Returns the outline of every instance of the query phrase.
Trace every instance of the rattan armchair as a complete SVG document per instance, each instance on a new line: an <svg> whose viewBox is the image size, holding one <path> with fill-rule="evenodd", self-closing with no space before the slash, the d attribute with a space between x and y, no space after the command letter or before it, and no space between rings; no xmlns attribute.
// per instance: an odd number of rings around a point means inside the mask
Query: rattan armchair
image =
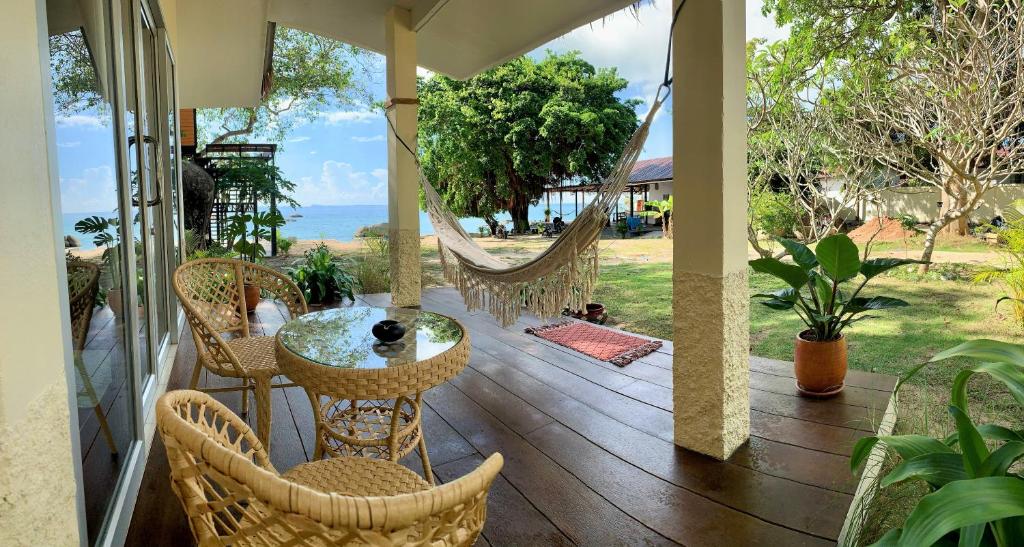
<svg viewBox="0 0 1024 547"><path fill-rule="evenodd" d="M253 390L256 403L258 434L264 446L268 447L271 422L271 388L291 385L272 382L274 376L280 375L275 355L275 340L273 336L251 336L245 302L245 285L257 285L262 292L268 292L287 307L289 319L307 313L307 305L299 288L286 276L272 269L239 260L215 258L188 261L177 268L173 277L173 288L183 306L198 352L190 384L191 389L197 389L202 367L219 376L242 379L242 385L235 387L205 388L204 392L242 391L242 415L248 414L248 391Z"/></svg>
<svg viewBox="0 0 1024 547"><path fill-rule="evenodd" d="M84 362L83 355L92 318L99 286L100 268L96 265L81 259L71 259L66 262L73 348L75 367L82 384L77 386L78 398L94 410L100 429L113 456L117 456L118 452L106 415L96 392L90 375Z"/></svg>
<svg viewBox="0 0 1024 547"><path fill-rule="evenodd" d="M166 448L171 471L172 488L181 501L198 545L427 545L444 546L471 545L479 535L485 521L487 491L504 463L500 454L494 454L471 473L441 486L431 487L414 472L391 461L357 457L342 457L301 464L281 475L275 470L260 442L246 423L209 395L195 391L173 391L164 395L157 404L157 425Z"/></svg>

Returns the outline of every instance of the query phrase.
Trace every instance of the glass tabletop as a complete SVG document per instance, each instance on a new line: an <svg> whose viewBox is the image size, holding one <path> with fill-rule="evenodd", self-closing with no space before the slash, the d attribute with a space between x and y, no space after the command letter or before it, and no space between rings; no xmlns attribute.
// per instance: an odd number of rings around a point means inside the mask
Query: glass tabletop
<svg viewBox="0 0 1024 547"><path fill-rule="evenodd" d="M452 348L462 340L463 332L459 324L452 319L437 313L399 308L352 307L333 309L310 313L288 322L280 330L278 335L284 347L307 360L327 366L342 368L378 368L398 366L432 358ZM371 332L373 325L383 320L395 320L406 328L405 336L391 344L380 343Z"/></svg>

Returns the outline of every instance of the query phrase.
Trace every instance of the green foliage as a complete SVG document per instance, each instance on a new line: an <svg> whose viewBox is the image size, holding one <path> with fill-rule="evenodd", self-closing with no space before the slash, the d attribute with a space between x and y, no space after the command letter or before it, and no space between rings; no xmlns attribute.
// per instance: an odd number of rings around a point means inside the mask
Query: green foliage
<svg viewBox="0 0 1024 547"><path fill-rule="evenodd" d="M50 70L53 80L52 84L55 111L62 114L72 114L96 108L105 111L105 102L100 94L100 89L89 46L80 30L49 36Z"/></svg>
<svg viewBox="0 0 1024 547"><path fill-rule="evenodd" d="M236 142L253 136L279 142L297 123L314 121L325 112L355 105L366 105L372 102L369 83L380 62L374 53L319 35L277 25L275 34L273 62L274 74L271 90L256 108L200 109L199 114L201 142Z"/></svg>
<svg viewBox="0 0 1024 547"><path fill-rule="evenodd" d="M250 214L240 214L231 218L225 230L225 234L233 243L232 248L243 261L257 262L266 256L266 250L261 241L270 239L271 233L271 228L284 226L285 221L282 215L277 211L269 211Z"/></svg>
<svg viewBox="0 0 1024 547"><path fill-rule="evenodd" d="M976 425L968 413L967 384L972 377L982 373L1002 384L1014 398L1018 406L1024 405L1024 346L983 339L969 341L935 355L930 361L913 369L901 379L897 389L930 364L953 358L966 358L983 361L983 364L961 370L952 383L948 410L956 426L956 432L942 440L919 435L879 436L865 437L856 444L851 457L851 468L856 471L867 459L876 444L881 443L898 454L902 461L883 478L882 487L910 480L923 481L931 492L920 500L901 528L890 531L875 545L930 545L941 540L958 541L960 545L1015 545L1024 535L1024 478L1010 469L1024 456L1024 431L1016 431L994 424Z"/></svg>
<svg viewBox="0 0 1024 547"><path fill-rule="evenodd" d="M1011 303L1018 324L1024 330L1024 200L1016 200L1011 203L1011 210L1006 212L1008 219L1006 225L995 230L1002 245L1001 251L1006 263L1003 267L988 267L977 274L973 280L978 283L999 282L1009 291L1008 295L1002 297L997 301L997 305L1004 301Z"/></svg>
<svg viewBox="0 0 1024 547"><path fill-rule="evenodd" d="M354 288L356 283L351 274L340 266L335 260L326 244L320 243L314 248L306 251L303 258L296 262L293 268L289 268L287 272L302 292L307 302L313 304L320 304L347 299L354 300Z"/></svg>
<svg viewBox="0 0 1024 547"><path fill-rule="evenodd" d="M368 294L390 292L390 261L389 240L384 236L371 232L370 236L364 238L364 248L355 259L354 270L356 279L363 293Z"/></svg>
<svg viewBox="0 0 1024 547"><path fill-rule="evenodd" d="M615 230L624 240L629 231L628 224L626 220L619 220L615 225Z"/></svg>
<svg viewBox="0 0 1024 547"><path fill-rule="evenodd" d="M802 320L813 340L826 341L838 339L845 328L856 322L873 317L863 313L906 306L907 302L896 298L877 296L869 298L860 296L862 289L873 278L889 270L905 264L919 263L915 260L890 258L879 258L860 261L858 248L846 234L837 234L821 240L813 252L804 244L788 239L780 239L780 243L789 253L795 264L786 263L774 258L764 258L748 261L754 271L769 274L785 282L788 287L769 293L758 293L753 297L762 299L762 304L774 310L793 310ZM845 293L841 288L858 276L863 278L850 293Z"/></svg>
<svg viewBox="0 0 1024 547"><path fill-rule="evenodd" d="M215 192L236 191L241 202L249 202L270 203L272 199L279 205L287 205L293 207L300 206L289 194L295 190L295 183L284 179L278 166L253 158L237 158L230 161L216 180Z"/></svg>
<svg viewBox="0 0 1024 547"><path fill-rule="evenodd" d="M286 237L278 230L277 237L277 246L278 252L286 256L288 255L291 248L297 241L297 238L293 237Z"/></svg>
<svg viewBox="0 0 1024 547"><path fill-rule="evenodd" d="M120 287L121 274L120 269L120 242L119 221L118 217L109 217L91 216L76 222L74 231L85 234L94 234L93 242L96 247L105 247L102 256L106 265L104 273L110 282L108 287Z"/></svg>
<svg viewBox="0 0 1024 547"><path fill-rule="evenodd" d="M794 228L799 223L800 215L795 198L790 193L778 193L765 188L751 191L750 202L748 210L748 221L757 233L766 235L773 238L792 237Z"/></svg>
<svg viewBox="0 0 1024 547"><path fill-rule="evenodd" d="M528 57L517 58L462 82L438 75L420 82L419 138L424 172L456 215L488 218L500 211L508 211L514 219L516 233L528 229L528 207L542 196L545 185L571 180L582 184L598 182L609 173L638 124L635 111L640 101L620 100L617 96L629 83L612 69L597 69L574 52L558 55L550 52L540 63Z"/></svg>

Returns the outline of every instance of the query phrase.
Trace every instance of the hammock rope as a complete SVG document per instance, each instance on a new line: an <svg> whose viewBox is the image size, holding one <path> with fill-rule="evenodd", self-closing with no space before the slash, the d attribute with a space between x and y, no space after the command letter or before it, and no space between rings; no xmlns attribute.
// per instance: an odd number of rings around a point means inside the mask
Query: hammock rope
<svg viewBox="0 0 1024 547"><path fill-rule="evenodd" d="M583 310L591 300L598 276L600 236L628 181L649 134L650 127L657 113L671 92L670 64L671 54L671 35L684 1L675 10L670 29L670 43L667 56L665 78L656 93L649 112L628 141L610 173L604 178L593 199L561 233L546 250L525 263L509 263L487 252L468 234L425 175L416 152L397 132L388 109L385 116L394 138L414 157L420 183L423 189L425 207L438 239L439 254L445 279L456 287L463 297L468 311L485 309L504 327L516 322L524 308L540 318L557 317L564 309Z"/></svg>

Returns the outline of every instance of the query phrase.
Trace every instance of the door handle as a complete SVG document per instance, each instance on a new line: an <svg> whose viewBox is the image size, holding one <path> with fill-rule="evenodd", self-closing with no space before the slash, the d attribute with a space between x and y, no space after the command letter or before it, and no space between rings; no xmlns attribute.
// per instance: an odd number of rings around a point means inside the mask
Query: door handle
<svg viewBox="0 0 1024 547"><path fill-rule="evenodd" d="M159 205L162 201L159 172L154 171L155 183L156 197L146 202L147 207L153 207ZM156 145L158 142L157 138L149 135L143 135L142 140L144 144L151 144ZM136 143L137 139L135 135L128 137L129 148ZM133 200L133 204L137 206L138 205L137 200Z"/></svg>

